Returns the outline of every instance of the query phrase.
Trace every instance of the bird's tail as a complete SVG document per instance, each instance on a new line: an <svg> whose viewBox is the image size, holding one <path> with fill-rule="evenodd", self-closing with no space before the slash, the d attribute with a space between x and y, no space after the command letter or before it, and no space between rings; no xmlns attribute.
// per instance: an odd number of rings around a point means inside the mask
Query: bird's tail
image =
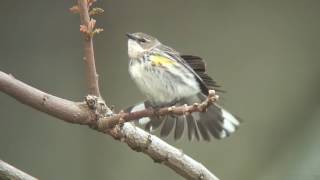
<svg viewBox="0 0 320 180"><path fill-rule="evenodd" d="M188 139L190 140L194 138L198 140L202 139L206 141L210 141L210 135L218 139L222 139L227 137L234 132L240 124L239 120L233 115L223 108L217 104L214 104L209 106L206 112L194 112L190 114L186 115L176 116L178 115L169 115L158 117L148 117L142 118L138 120L139 124L145 125L145 130L152 131L162 126L160 133L161 137L167 137L174 128L174 138L179 140L182 136L185 128L187 128ZM190 105L201 102L207 97L202 94L198 94L198 95L185 98L179 101L175 106L186 104ZM142 110L151 106L151 104L148 101L138 104L127 109L127 111L132 112Z"/></svg>

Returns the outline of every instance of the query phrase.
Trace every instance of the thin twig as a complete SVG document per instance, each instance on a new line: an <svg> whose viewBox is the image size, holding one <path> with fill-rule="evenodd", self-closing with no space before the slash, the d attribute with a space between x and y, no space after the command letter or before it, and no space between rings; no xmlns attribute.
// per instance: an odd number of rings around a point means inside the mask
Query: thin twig
<svg viewBox="0 0 320 180"><path fill-rule="evenodd" d="M216 95L214 90L210 90L207 98L205 101L191 105L178 106L178 107L173 106L169 107L165 107L158 109L150 108L138 111L132 112L127 112L119 111L121 112L110 117L105 117L101 119L100 118L99 126L103 129L108 129L118 124L121 124L127 122L136 120L145 117L160 116L169 115L167 114L174 115L184 115L189 114L195 112L202 112L206 111L208 107L212 104L218 99L218 95Z"/></svg>
<svg viewBox="0 0 320 180"><path fill-rule="evenodd" d="M86 73L86 80L89 90L89 94L94 95L100 97L100 93L98 80L99 78L96 70L94 54L93 43L93 38L92 34L85 34L84 32L84 57L85 63L86 69L85 67ZM89 12L88 8L89 8L88 4L88 0L78 0L79 14L80 12L81 28L86 27L87 29L91 29L91 33L92 32L94 27L95 21L92 19L90 19Z"/></svg>
<svg viewBox="0 0 320 180"><path fill-rule="evenodd" d="M37 178L33 177L26 173L12 166L1 160L0 161L0 179L3 180L37 180Z"/></svg>

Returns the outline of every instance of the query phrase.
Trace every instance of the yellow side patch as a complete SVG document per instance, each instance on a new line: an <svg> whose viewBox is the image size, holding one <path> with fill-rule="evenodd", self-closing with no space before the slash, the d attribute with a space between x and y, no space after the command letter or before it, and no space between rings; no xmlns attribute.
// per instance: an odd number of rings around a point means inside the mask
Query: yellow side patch
<svg viewBox="0 0 320 180"><path fill-rule="evenodd" d="M152 63L152 65L156 65L154 66L159 65L159 66L162 65L166 65L175 64L176 62L170 59L163 56L157 55L152 55L151 54L150 59Z"/></svg>

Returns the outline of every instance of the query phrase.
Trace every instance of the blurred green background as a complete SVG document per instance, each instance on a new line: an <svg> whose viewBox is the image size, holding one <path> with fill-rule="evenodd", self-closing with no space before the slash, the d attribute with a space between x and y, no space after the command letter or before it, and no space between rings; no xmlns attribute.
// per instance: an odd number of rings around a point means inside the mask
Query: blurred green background
<svg viewBox="0 0 320 180"><path fill-rule="evenodd" d="M320 21L320 1L314 0L297 1L281 0L248 1L244 0L205 0L201 1L179 0L162 1L148 0L101 0L96 4L106 10L104 15L96 18L99 26L104 28L105 32L95 38L95 51L102 92L108 103L120 109L140 101L144 98L130 79L127 69L127 49L125 33L140 31L145 32L157 37L164 43L183 53L198 55L206 59L209 73L228 91L222 95L221 104L244 119L242 126L232 137L221 141L215 140L209 143L203 142L188 142L185 138L175 143L171 138L165 139L205 165L209 169L223 180L320 180L320 139L320 100L319 96L320 88ZM166 167L155 163L148 157L130 150L127 146L104 135L83 126L68 124L21 104L0 92L0 159L5 161L39 178L52 180L59 179L81 180L92 179L152 179L156 180L169 179L183 179ZM50 1L38 0L28 1L12 0L2 2L0 6L0 70L12 74L17 78L35 87L61 97L81 101L86 94L86 85L84 79L84 65L82 61L82 41L79 31L79 17L67 11L75 1Z"/></svg>

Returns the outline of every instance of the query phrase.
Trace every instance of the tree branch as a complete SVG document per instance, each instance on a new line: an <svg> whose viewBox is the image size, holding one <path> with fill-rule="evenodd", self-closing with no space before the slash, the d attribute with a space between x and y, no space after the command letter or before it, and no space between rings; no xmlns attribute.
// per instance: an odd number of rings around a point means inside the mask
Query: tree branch
<svg viewBox="0 0 320 180"><path fill-rule="evenodd" d="M74 102L48 94L30 86L16 79L12 76L0 71L0 91L1 91L14 98L20 102L36 109L58 118L66 122L87 125L96 130L110 135L117 140L124 142L133 149L137 151L141 151L152 158L156 162L161 162L175 171L187 179L218 180L211 172L207 170L204 166L174 147L170 145L158 138L129 123L122 124L118 124L111 129L99 128L96 114L87 107L85 102ZM131 113L126 117L130 120L139 117L148 117L156 115L149 112L155 112L157 111L148 109ZM114 117L122 117L118 114L115 114ZM178 111L179 109L186 106L176 107ZM110 117L112 120L113 116Z"/></svg>
<svg viewBox="0 0 320 180"><path fill-rule="evenodd" d="M22 103L60 119L66 122L87 125L91 128L110 135L117 140L124 142L135 151L142 152L150 157L156 162L162 163L172 169L179 174L187 179L199 180L219 180L214 175L201 164L186 155L181 151L152 135L135 126L131 123L125 123L139 118L171 114L181 115L197 111L202 112L218 98L213 91L210 92L207 100L201 103L188 106L172 107L162 108L158 110L152 109L147 109L130 113L125 113L121 111L119 114L113 114L100 96L98 81L95 64L92 38L94 34L99 33L103 29L95 29L95 20L89 18L89 12L89 8L95 0L78 0L78 5L70 9L74 12L80 12L81 22L80 30L84 35L84 57L86 64L86 76L89 92L85 102L75 102L60 98L49 94L32 87L16 79L12 76L0 71L0 91L1 91L14 98ZM96 14L93 11L91 14Z"/></svg>
<svg viewBox="0 0 320 180"><path fill-rule="evenodd" d="M95 20L91 19L90 19L88 7L91 6L91 3L88 4L88 0L78 0L79 14L80 12L81 28L86 27L88 31L92 30L86 34L84 32L84 57L86 69L86 80L89 91L89 94L94 95L100 97L100 93L98 81L98 75L96 70L94 54L93 43L93 34L92 34L95 23Z"/></svg>
<svg viewBox="0 0 320 180"><path fill-rule="evenodd" d="M0 91L5 93L14 98L20 102L36 109L70 123L84 124L88 124L93 121L95 121L96 117L94 113L87 107L86 103L82 102L74 102L51 95L30 86L14 78L13 76L0 71Z"/></svg>
<svg viewBox="0 0 320 180"><path fill-rule="evenodd" d="M26 173L12 166L1 160L0 161L0 179L3 180L38 180L34 177L33 177Z"/></svg>
<svg viewBox="0 0 320 180"><path fill-rule="evenodd" d="M154 160L154 162L163 164L169 167L182 176L187 179L194 180L220 180L216 176L212 174L209 170L200 163L196 161L184 153L183 151L172 146L163 141L159 138L146 132L139 128L138 128L130 123L125 123L123 127L119 130L122 136L121 140L128 144L132 149L139 152L141 151L146 154Z"/></svg>

